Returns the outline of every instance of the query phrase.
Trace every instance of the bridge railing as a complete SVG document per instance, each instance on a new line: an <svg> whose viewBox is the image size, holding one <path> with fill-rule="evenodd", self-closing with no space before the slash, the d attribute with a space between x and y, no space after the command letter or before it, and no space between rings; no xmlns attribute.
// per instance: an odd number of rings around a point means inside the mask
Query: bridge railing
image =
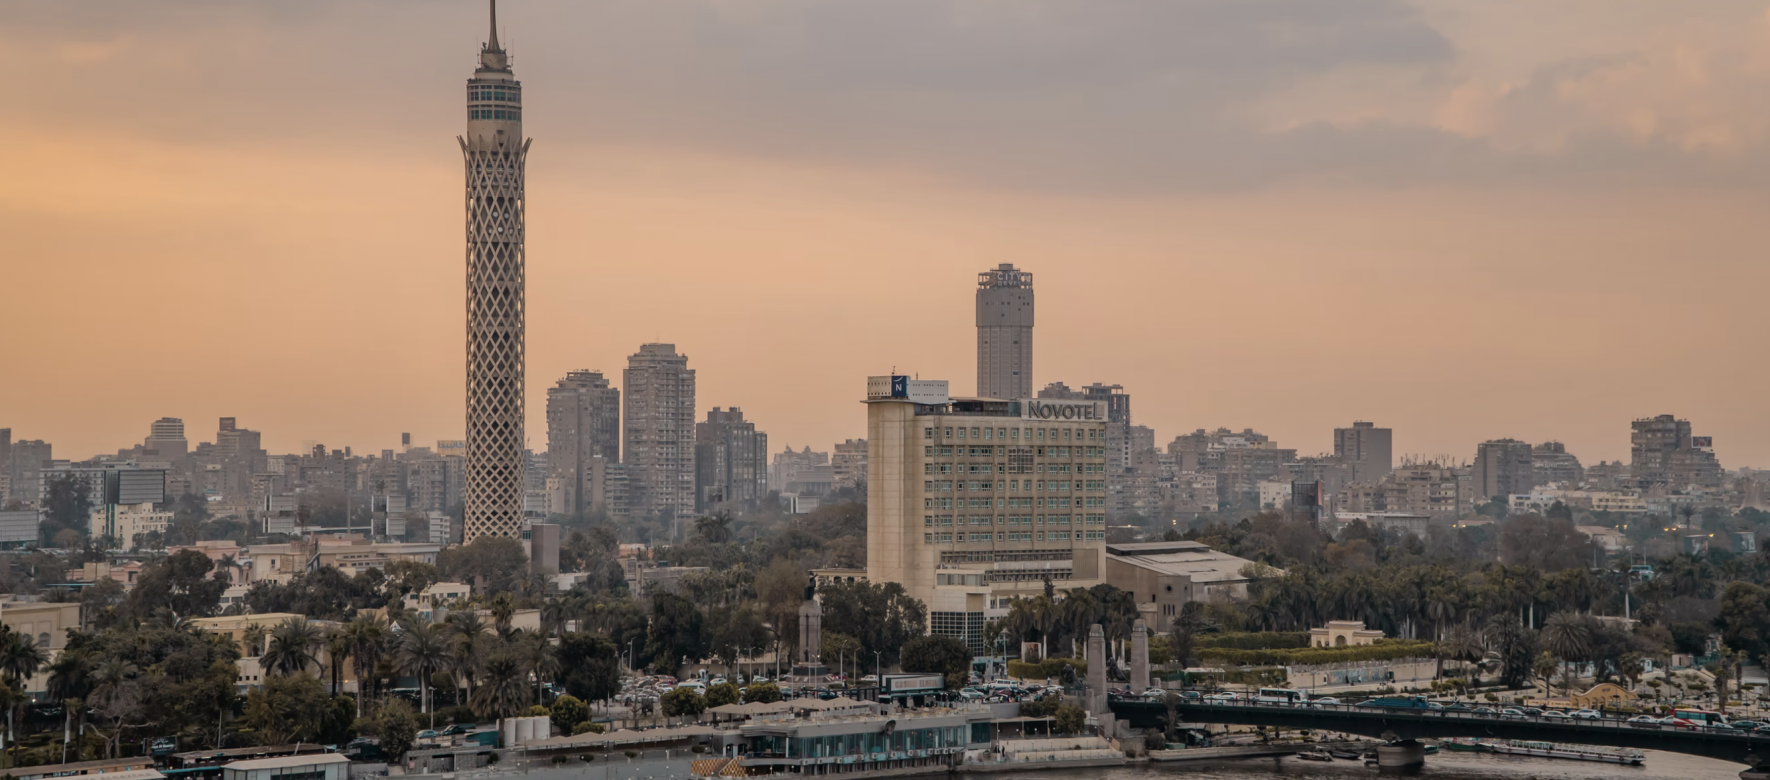
<svg viewBox="0 0 1770 780"><path fill-rule="evenodd" d="M1253 711L1280 713L1314 712L1435 718L1472 722L1519 724L1524 723L1609 729L1625 732L1653 731L1709 734L1719 736L1736 736L1751 739L1770 739L1770 733L1746 731L1726 726L1692 725L1634 722L1615 717L1583 718L1481 713L1456 709L1385 707L1362 706L1353 704L1269 703L1244 699L1220 700L1189 700L1178 703L1177 708L1190 710ZM1157 706L1166 706L1163 701L1137 697L1112 697L1112 701L1142 703Z"/></svg>

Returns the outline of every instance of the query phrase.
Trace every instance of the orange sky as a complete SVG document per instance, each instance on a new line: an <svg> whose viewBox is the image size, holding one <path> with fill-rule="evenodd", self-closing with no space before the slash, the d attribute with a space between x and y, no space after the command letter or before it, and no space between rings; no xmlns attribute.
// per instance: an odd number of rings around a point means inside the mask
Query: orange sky
<svg viewBox="0 0 1770 780"><path fill-rule="evenodd" d="M1561 439L1587 463L1626 456L1629 419L1674 412L1713 437L1725 466L1770 466L1760 301L1766 288L1766 129L1770 127L1770 4L1605 2L1361 2L1248 4L948 0L822 5L803 0L576 3L508 0L499 11L526 90L529 166L529 438L544 449L544 390L571 368L615 373L642 341L674 341L699 372L699 406L741 406L781 448L862 436L864 376L896 368L972 390L974 273L1006 261L1038 274L1036 382L1123 383L1160 443L1198 427L1252 427L1308 454L1331 448L1331 427L1364 418L1395 428L1397 452L1470 457L1483 438ZM184 417L194 439L213 439L216 416L236 416L280 452L314 441L366 451L462 436L461 90L485 25L478 1L374 4L0 4L0 60L49 84L0 127L10 164L1 181L0 425L77 458L135 443L161 415Z"/></svg>

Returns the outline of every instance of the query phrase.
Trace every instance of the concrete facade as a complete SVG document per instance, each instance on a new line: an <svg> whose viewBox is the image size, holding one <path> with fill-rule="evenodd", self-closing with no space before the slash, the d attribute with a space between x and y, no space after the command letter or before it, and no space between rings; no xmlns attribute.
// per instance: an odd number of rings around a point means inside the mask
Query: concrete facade
<svg viewBox="0 0 1770 780"><path fill-rule="evenodd" d="M467 133L459 141L463 155L466 184L467 342L465 502L464 543L485 535L518 538L523 520L525 447L524 429L526 256L525 252L526 154L530 143L522 137L520 82L514 79L509 56L498 42L494 4L488 41L481 48L479 66L467 84Z"/></svg>
<svg viewBox="0 0 1770 780"><path fill-rule="evenodd" d="M558 481L549 500L549 511L567 515L579 515L592 511L601 498L590 490L592 465L599 457L606 463L618 463L620 458L621 426L621 393L598 371L579 370L570 372L547 393L547 476Z"/></svg>
<svg viewBox="0 0 1770 780"><path fill-rule="evenodd" d="M655 517L664 514L673 519L692 517L695 509L695 370L688 368L688 356L677 353L673 344L654 343L641 345L640 351L631 355L624 376L623 444L630 507L633 515Z"/></svg>
<svg viewBox="0 0 1770 780"><path fill-rule="evenodd" d="M1016 399L1032 397L1034 302L1033 275L1016 269L1012 264L1003 263L995 269L979 273L976 300L977 347L978 351L976 395L983 398Z"/></svg>

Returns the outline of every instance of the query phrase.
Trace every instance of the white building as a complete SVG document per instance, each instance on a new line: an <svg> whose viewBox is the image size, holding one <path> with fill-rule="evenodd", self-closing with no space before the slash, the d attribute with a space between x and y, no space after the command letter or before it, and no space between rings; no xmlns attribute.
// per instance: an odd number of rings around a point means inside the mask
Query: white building
<svg viewBox="0 0 1770 780"><path fill-rule="evenodd" d="M152 532L164 533L174 518L173 512L156 511L151 503L101 506L91 512L90 519L90 533L95 538L102 538L108 535L114 540L117 546L126 549L135 548L138 536Z"/></svg>

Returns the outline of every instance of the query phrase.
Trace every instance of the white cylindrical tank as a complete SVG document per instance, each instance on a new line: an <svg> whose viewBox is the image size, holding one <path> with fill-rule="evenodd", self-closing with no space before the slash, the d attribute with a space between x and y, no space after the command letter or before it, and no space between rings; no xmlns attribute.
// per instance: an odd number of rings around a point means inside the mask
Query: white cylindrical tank
<svg viewBox="0 0 1770 780"><path fill-rule="evenodd" d="M550 716L534 716L533 719L535 723L535 739L540 740L548 739L552 737L552 729Z"/></svg>
<svg viewBox="0 0 1770 780"><path fill-rule="evenodd" d="M533 719L529 717L516 718L516 745L522 745L535 739Z"/></svg>
<svg viewBox="0 0 1770 780"><path fill-rule="evenodd" d="M508 748L516 746L518 742L517 721L519 720L515 718L505 718L500 723L500 730L502 738L502 747Z"/></svg>

